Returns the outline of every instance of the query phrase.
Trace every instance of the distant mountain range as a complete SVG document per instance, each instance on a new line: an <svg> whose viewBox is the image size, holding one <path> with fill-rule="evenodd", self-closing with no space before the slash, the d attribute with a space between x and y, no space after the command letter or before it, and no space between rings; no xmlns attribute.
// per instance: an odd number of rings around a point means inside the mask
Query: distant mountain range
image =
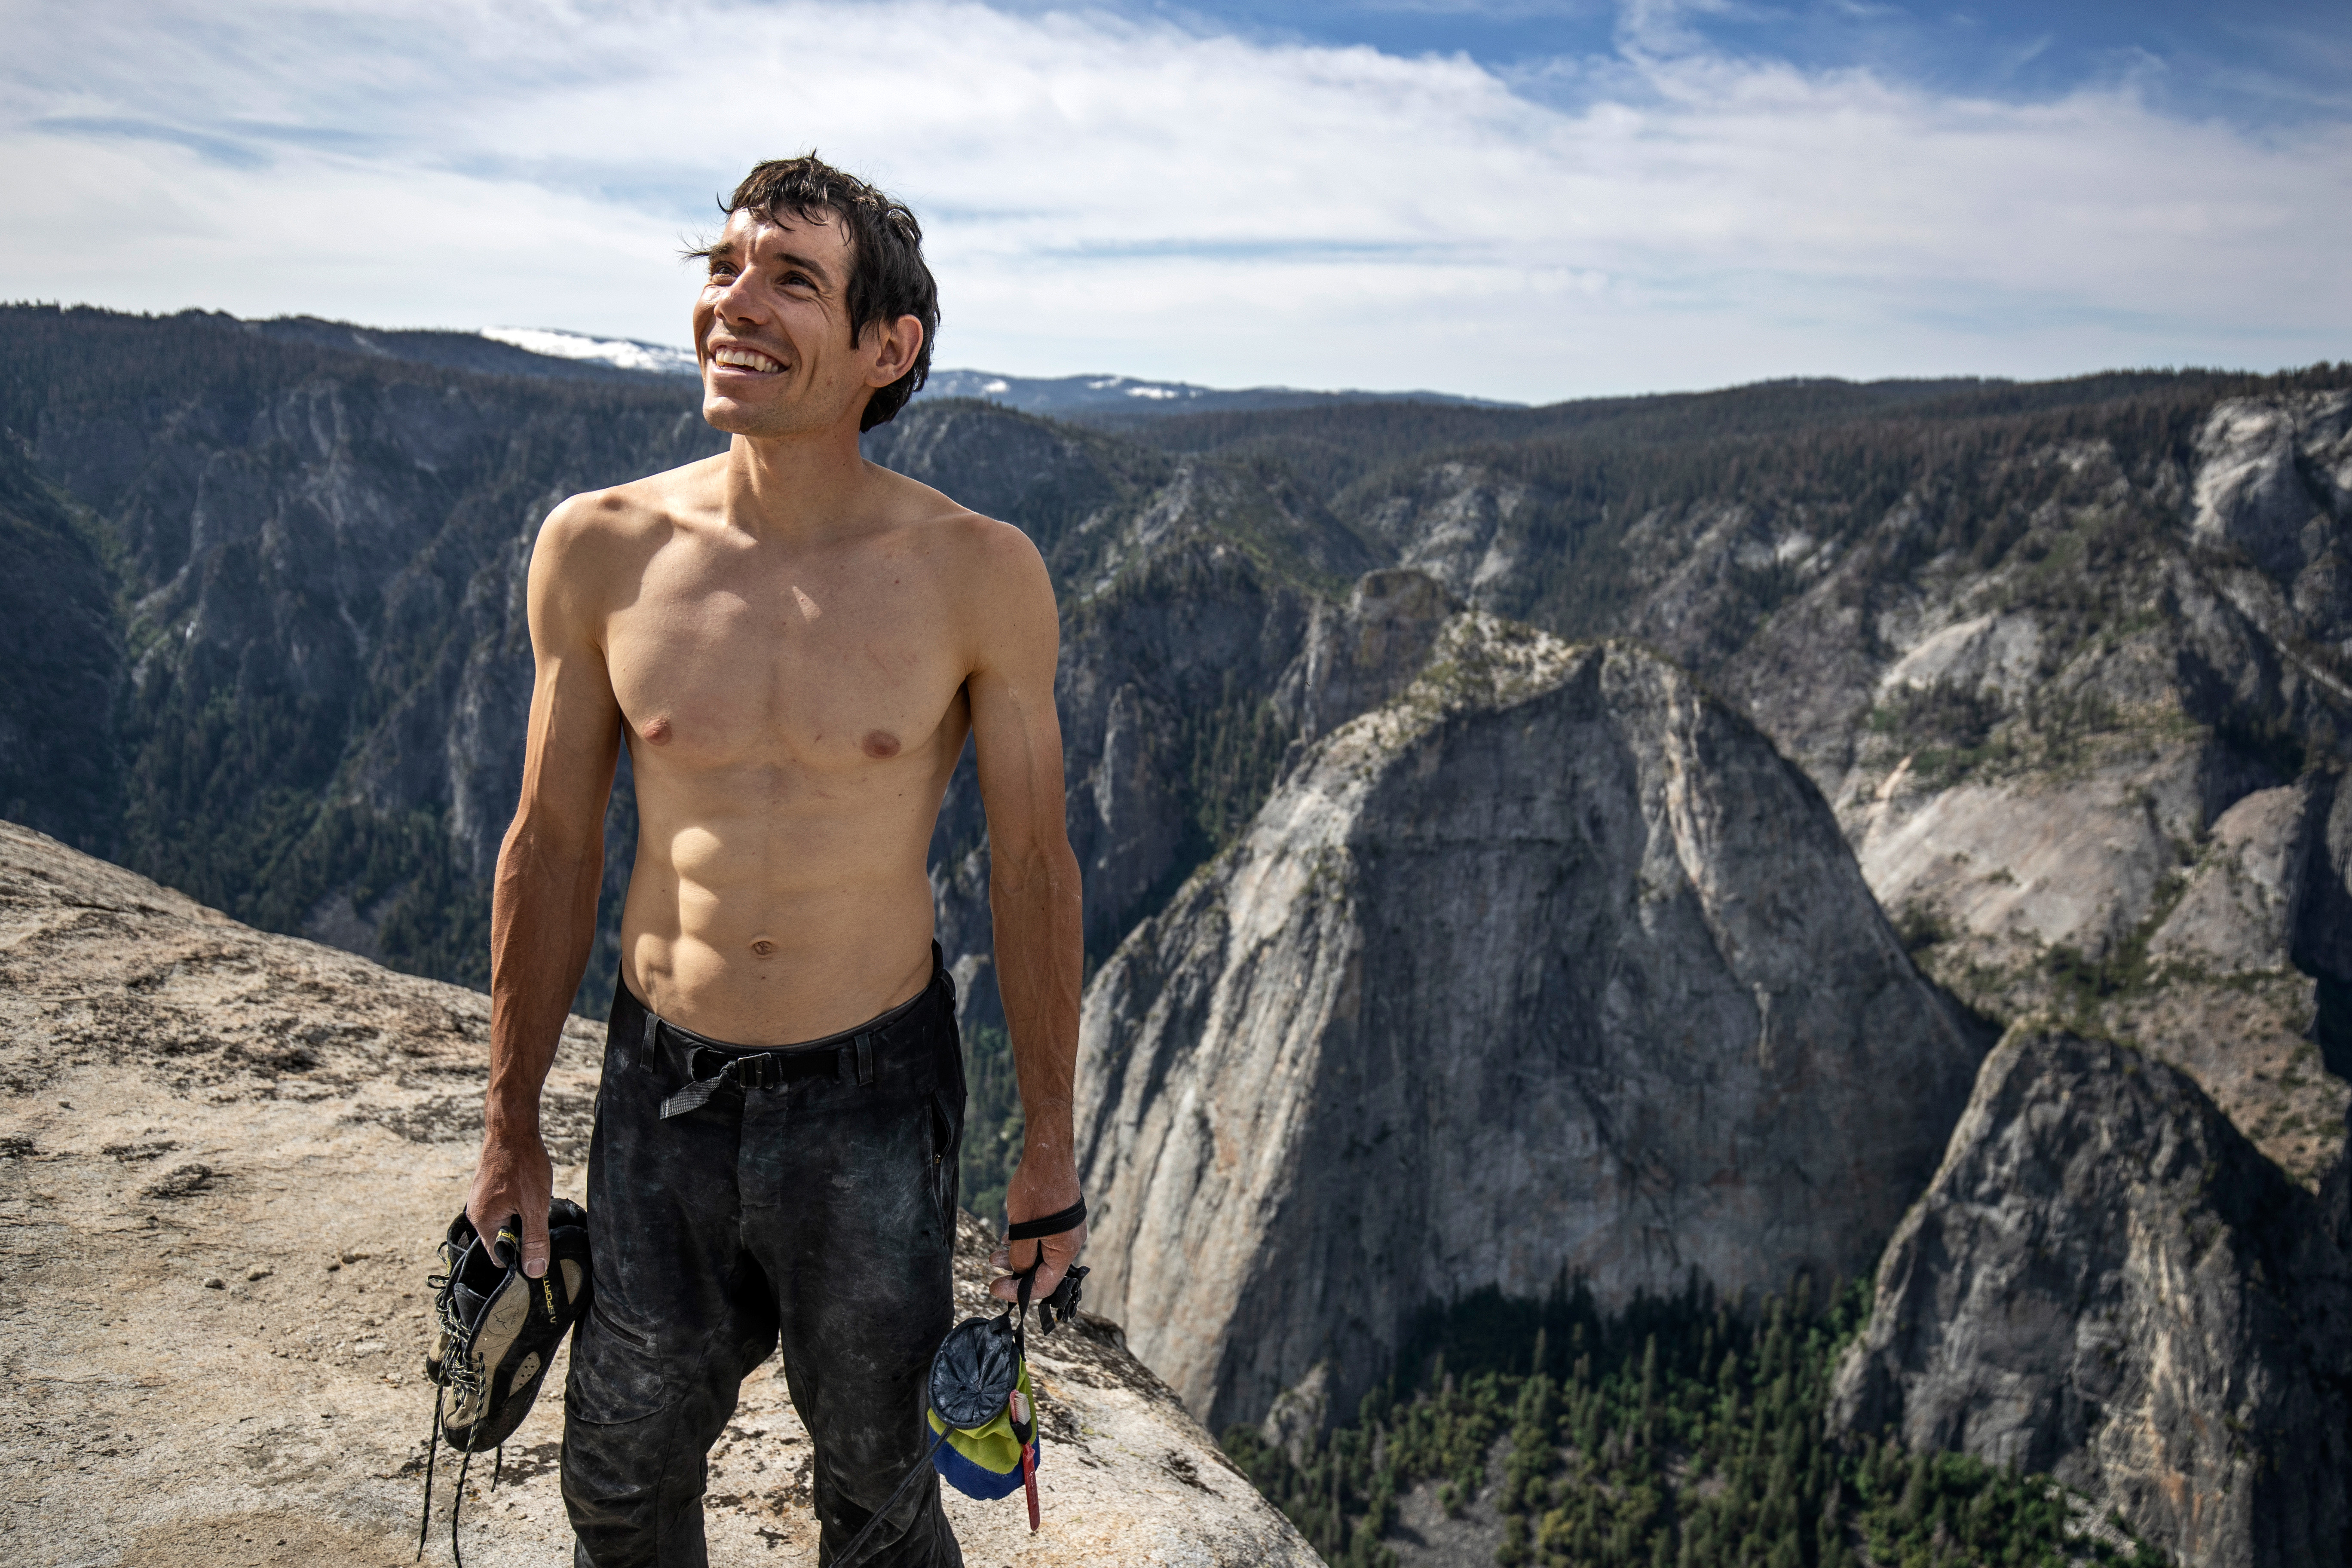
<svg viewBox="0 0 2352 1568"><path fill-rule="evenodd" d="M476 332L374 329L305 317L290 317L243 323L265 336L457 369L558 379L608 379L615 375L696 378L699 372L690 347L543 329L497 327ZM1025 378L969 368L934 370L921 396L932 398L972 397L1029 413L1116 427L1170 415L1300 408L1373 402L1429 404L1507 409L1520 405L1432 391L1317 391L1278 386L1229 389L1104 374Z"/></svg>
<svg viewBox="0 0 2352 1568"><path fill-rule="evenodd" d="M922 395L929 397L967 397L997 403L1024 412L1096 424L1124 423L1176 414L1269 410L1376 402L1413 403L1497 408L1522 405L1425 390L1389 393L1351 390L1317 391L1274 386L1227 390L1113 374L1090 374L1047 378L1015 377L972 370L933 371Z"/></svg>

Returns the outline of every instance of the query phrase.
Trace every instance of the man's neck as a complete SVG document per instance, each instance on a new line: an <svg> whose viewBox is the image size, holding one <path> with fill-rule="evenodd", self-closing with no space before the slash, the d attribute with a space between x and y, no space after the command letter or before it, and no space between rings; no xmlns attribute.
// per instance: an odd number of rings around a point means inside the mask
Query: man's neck
<svg viewBox="0 0 2352 1568"><path fill-rule="evenodd" d="M775 438L734 435L727 458L724 504L729 525L759 538L814 540L854 521L870 478L852 425L833 429Z"/></svg>

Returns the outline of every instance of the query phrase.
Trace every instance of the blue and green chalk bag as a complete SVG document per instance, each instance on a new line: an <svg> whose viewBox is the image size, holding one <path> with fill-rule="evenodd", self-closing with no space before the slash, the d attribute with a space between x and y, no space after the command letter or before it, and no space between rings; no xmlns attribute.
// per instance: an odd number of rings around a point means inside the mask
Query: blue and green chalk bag
<svg viewBox="0 0 2352 1568"><path fill-rule="evenodd" d="M1018 1303L995 1318L968 1318L944 1338L930 1364L928 1422L934 1437L926 1459L947 1484L975 1499L993 1500L1025 1489L1032 1531L1042 1524L1035 1478L1040 1448L1034 1387L1025 1361L1025 1327L1034 1274L1044 1257L1041 1245L1037 1262L1018 1275ZM1041 1333L1048 1334L1076 1313L1087 1268L1073 1266L1050 1297L1037 1303ZM1074 1230L1086 1222L1084 1201L1059 1214L1008 1226L1006 1241L1038 1240ZM851 1568L866 1540L925 1468L919 1461L836 1561L840 1568Z"/></svg>

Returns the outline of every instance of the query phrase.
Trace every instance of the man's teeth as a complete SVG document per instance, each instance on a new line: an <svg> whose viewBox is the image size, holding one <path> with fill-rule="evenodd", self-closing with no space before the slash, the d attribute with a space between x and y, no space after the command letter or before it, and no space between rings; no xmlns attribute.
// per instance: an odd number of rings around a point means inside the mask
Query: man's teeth
<svg viewBox="0 0 2352 1568"><path fill-rule="evenodd" d="M758 372L770 373L781 371L782 367L779 363L757 352L739 347L723 347L715 351L712 357L716 363L734 367Z"/></svg>

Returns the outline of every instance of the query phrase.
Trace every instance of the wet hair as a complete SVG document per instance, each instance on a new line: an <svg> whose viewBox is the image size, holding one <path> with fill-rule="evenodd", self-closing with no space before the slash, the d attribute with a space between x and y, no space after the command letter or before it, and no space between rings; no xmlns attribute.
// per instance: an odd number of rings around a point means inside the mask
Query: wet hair
<svg viewBox="0 0 2352 1568"><path fill-rule="evenodd" d="M936 282L922 256L920 226L909 207L872 185L825 163L814 152L797 158L765 161L756 165L719 205L727 216L747 210L774 216L788 215L814 224L836 219L845 226L851 259L845 302L855 347L866 326L913 315L921 322L923 336L915 360L904 376L872 392L861 418L861 433L891 420L927 381L939 320ZM707 248L687 252L689 258L709 256Z"/></svg>

